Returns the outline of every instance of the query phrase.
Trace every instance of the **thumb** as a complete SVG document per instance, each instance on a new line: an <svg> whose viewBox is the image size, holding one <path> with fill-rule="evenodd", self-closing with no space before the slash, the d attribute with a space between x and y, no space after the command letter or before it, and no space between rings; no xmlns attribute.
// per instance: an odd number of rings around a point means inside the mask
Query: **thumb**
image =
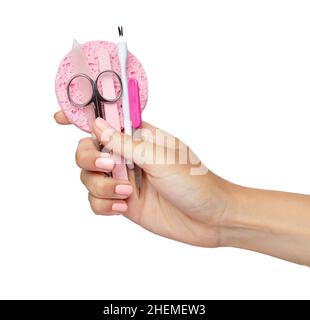
<svg viewBox="0 0 310 320"><path fill-rule="evenodd" d="M199 175L207 173L207 169L197 156L189 149L187 145L183 143L178 139L162 130L145 123L141 132L143 138L133 137L118 131L113 128L108 122L101 118L97 118L94 123L93 131L99 141L106 149L123 157L131 162L135 163L145 171L155 177L177 176L179 178L190 175Z"/></svg>
<svg viewBox="0 0 310 320"><path fill-rule="evenodd" d="M93 132L98 140L106 149L123 157L131 162L135 163L139 166L146 171L151 170L151 166L154 162L153 155L153 148L154 146L151 139L145 139L137 138L135 134L133 137L126 134L118 131L113 128L107 121L101 118L97 118L94 123L93 128Z"/></svg>

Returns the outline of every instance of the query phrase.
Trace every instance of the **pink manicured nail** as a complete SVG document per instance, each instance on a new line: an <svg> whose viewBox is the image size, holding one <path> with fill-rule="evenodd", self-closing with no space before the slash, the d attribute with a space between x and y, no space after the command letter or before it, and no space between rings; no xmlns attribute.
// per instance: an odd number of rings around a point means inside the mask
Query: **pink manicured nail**
<svg viewBox="0 0 310 320"><path fill-rule="evenodd" d="M114 203L112 206L112 210L118 212L126 212L128 208L127 204L123 203Z"/></svg>
<svg viewBox="0 0 310 320"><path fill-rule="evenodd" d="M114 166L114 162L112 158L107 158L103 157L101 158L97 158L95 162L96 167L103 170L110 171L112 170Z"/></svg>
<svg viewBox="0 0 310 320"><path fill-rule="evenodd" d="M117 185L115 188L115 193L119 195L129 196L132 193L133 189L131 185Z"/></svg>

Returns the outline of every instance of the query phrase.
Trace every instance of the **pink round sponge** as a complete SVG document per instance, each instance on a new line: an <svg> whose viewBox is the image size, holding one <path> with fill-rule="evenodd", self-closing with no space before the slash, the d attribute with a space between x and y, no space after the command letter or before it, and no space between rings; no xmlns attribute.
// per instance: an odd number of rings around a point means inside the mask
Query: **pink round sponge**
<svg viewBox="0 0 310 320"><path fill-rule="evenodd" d="M71 59L71 51L65 55L61 62L57 72L55 84L56 95L60 106L66 115L70 122L86 132L90 132L90 129L87 120L84 108L79 108L70 104L68 99L66 90L68 82L73 75L73 67ZM82 45L83 50L87 56L90 71L93 78L95 78L100 72L99 68L98 53L101 48L107 49L110 55L111 66L113 70L120 74L120 66L118 58L116 45L113 43L105 41L90 41ZM142 65L134 55L128 52L127 69L127 78L135 78L138 80L140 91L141 109L143 110L146 106L148 95L148 84L146 75ZM121 99L117 102L121 123L121 127L123 127L123 116L121 108Z"/></svg>

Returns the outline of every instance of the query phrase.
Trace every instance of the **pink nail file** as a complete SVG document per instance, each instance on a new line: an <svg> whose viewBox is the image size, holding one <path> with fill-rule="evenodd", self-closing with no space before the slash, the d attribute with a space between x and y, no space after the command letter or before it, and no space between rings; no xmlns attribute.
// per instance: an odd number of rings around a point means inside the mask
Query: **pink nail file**
<svg viewBox="0 0 310 320"><path fill-rule="evenodd" d="M130 78L128 81L129 102L130 108L130 115L132 127L135 129L140 128L142 123L141 114L141 108L140 99L139 86L138 81L134 78Z"/></svg>
<svg viewBox="0 0 310 320"><path fill-rule="evenodd" d="M139 85L138 81L134 78L130 78L128 81L128 90L129 100L130 116L131 124L133 129L137 129L141 127L142 122L141 115L141 107L140 98ZM138 166L135 163L134 168L134 172L136 188L138 197L140 196L142 185L142 169ZM141 130L134 130L134 137L140 139L141 137Z"/></svg>
<svg viewBox="0 0 310 320"><path fill-rule="evenodd" d="M104 104L104 108L106 119L108 122L115 130L120 131L121 129L118 108L116 103L110 103L108 104ZM116 164L112 172L113 178L120 179L128 180L127 168L123 159L118 155L114 154L113 156ZM102 87L103 95L107 97L114 98L116 94L113 80L112 76L105 76L102 81ZM112 70L111 64L110 57L109 53L107 49L101 48L98 53L99 59L99 65L100 71L108 70Z"/></svg>

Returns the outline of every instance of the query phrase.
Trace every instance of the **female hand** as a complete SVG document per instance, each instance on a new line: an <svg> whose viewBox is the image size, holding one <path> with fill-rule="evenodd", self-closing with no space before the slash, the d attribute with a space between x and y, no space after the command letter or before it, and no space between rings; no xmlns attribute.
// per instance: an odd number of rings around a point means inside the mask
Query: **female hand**
<svg viewBox="0 0 310 320"><path fill-rule="evenodd" d="M129 170L129 180L116 180L104 174L112 171L114 165L113 157L102 157L95 140L89 137L81 140L76 151L76 162L81 169L81 180L86 187L89 193L88 197L91 207L95 214L104 215L122 214L126 217L145 228L157 234L173 239L198 246L215 247L221 244L220 230L227 203L227 195L224 189L228 183L207 170L190 149L176 138L144 122L142 133L144 141L138 141L124 134L114 131L104 119L97 119L94 124L93 131L101 143L110 150L136 162L143 170L142 188L139 198L135 186L133 170ZM175 155L175 163L167 163L168 158L159 160L160 154L166 154ZM58 113L56 119L58 123L68 123L62 112ZM188 156L180 164L180 152ZM159 144L155 141L165 137L166 143ZM153 154L147 155L148 150L154 150ZM168 141L172 142L172 147L168 145Z"/></svg>
<svg viewBox="0 0 310 320"><path fill-rule="evenodd" d="M86 138L80 141L76 154L77 163L81 168L81 179L88 190L90 204L95 214L106 215L121 214L154 233L176 240L194 245L208 247L229 246L252 250L310 266L310 196L298 194L248 188L236 185L226 181L207 170L191 150L179 140L164 132L148 124L143 124L143 140L137 140L113 130L104 119L97 119L93 129L98 141L108 149L138 164L143 170L142 192L138 198L135 187L133 170L129 170L129 180L117 180L103 174L111 171L114 165L112 157L106 158L99 152L96 141L92 138ZM57 123L68 124L67 120L62 112L55 115Z"/></svg>

